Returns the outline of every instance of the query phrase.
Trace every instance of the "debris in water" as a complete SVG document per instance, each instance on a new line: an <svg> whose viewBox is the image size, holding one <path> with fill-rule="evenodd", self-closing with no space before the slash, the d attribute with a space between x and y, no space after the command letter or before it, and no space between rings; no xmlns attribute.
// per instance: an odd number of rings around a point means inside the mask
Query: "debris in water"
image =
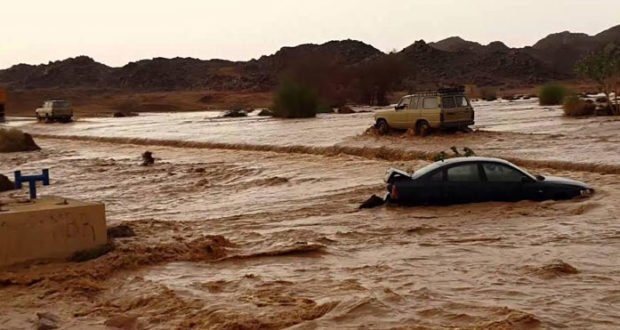
<svg viewBox="0 0 620 330"><path fill-rule="evenodd" d="M37 329L40 330L48 330L57 329L58 327L59 317L56 315L48 312L44 312L42 313L38 313L36 314L38 319L37 322Z"/></svg>
<svg viewBox="0 0 620 330"><path fill-rule="evenodd" d="M94 259L98 258L108 253L114 249L114 243L109 242L104 245L91 249L79 251L75 253L71 256L70 261L77 262L83 262Z"/></svg>
<svg viewBox="0 0 620 330"><path fill-rule="evenodd" d="M530 266L526 267L530 272L535 274L545 279L550 279L568 275L578 274L580 271L573 266L561 260L554 260L549 263L543 266L539 267L532 267Z"/></svg>
<svg viewBox="0 0 620 330"><path fill-rule="evenodd" d="M142 155L143 163L142 161L142 166L149 166L154 164L155 160L152 155L152 152L148 151L145 151Z"/></svg>
<svg viewBox="0 0 620 330"><path fill-rule="evenodd" d="M385 200L377 195L373 194L372 196L359 206L359 209L365 209L377 207L382 205L385 204Z"/></svg>

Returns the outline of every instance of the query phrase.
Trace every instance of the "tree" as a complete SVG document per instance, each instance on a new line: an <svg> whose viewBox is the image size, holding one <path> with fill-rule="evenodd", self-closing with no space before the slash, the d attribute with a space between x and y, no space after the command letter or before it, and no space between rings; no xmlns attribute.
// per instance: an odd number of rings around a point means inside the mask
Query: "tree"
<svg viewBox="0 0 620 330"><path fill-rule="evenodd" d="M605 48L598 52L592 53L581 59L576 65L576 72L583 77L594 80L598 85L599 89L604 93L609 101L612 111L616 115L620 115L620 107L618 103L618 93L620 85L620 48L614 44L608 44ZM610 96L613 91L614 99Z"/></svg>

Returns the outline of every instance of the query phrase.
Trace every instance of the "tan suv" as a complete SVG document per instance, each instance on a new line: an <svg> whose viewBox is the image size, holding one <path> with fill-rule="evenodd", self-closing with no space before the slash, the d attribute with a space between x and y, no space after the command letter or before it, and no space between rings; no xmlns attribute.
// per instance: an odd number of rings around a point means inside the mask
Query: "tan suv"
<svg viewBox="0 0 620 330"><path fill-rule="evenodd" d="M420 92L405 96L402 98L394 109L379 111L375 113L375 127L383 134L387 133L391 128L400 129L414 129L416 134L423 136L427 135L431 129L441 129L448 128L461 129L474 124L474 111L465 93L463 88L444 88L436 91Z"/></svg>

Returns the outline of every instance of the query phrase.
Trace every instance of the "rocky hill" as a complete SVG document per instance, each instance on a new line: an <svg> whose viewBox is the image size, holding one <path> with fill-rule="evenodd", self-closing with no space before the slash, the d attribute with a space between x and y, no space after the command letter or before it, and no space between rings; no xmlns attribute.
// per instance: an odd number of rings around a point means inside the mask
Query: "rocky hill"
<svg viewBox="0 0 620 330"><path fill-rule="evenodd" d="M0 83L14 89L69 88L116 89L131 91L160 91L205 89L234 91L239 90L264 91L273 89L282 73L291 67L308 61L323 62L343 68L357 68L372 64L388 56L370 45L355 40L329 41L321 45L307 44L291 47L285 47L273 54L246 62L235 62L223 60L203 60L192 58L157 58L133 62L118 68L109 67L84 56L38 65L20 64L0 71ZM549 35L530 47L520 48L510 48L498 41L485 45L455 37L427 44L423 41L418 41L394 55L401 61L404 81L410 86L418 84L473 83L480 85L529 85L551 80L574 78L573 67L578 58L611 42L620 43L620 24L594 36L579 33L563 32Z"/></svg>

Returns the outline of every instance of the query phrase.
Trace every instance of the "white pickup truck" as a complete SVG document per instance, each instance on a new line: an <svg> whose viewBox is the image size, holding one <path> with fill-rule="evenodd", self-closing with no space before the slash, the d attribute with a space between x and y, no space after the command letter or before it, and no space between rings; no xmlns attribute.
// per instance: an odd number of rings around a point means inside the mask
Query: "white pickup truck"
<svg viewBox="0 0 620 330"><path fill-rule="evenodd" d="M43 106L35 110L37 120L39 121L52 122L50 121L70 122L73 116L73 112L72 107L70 102L63 100L49 100L44 102Z"/></svg>

